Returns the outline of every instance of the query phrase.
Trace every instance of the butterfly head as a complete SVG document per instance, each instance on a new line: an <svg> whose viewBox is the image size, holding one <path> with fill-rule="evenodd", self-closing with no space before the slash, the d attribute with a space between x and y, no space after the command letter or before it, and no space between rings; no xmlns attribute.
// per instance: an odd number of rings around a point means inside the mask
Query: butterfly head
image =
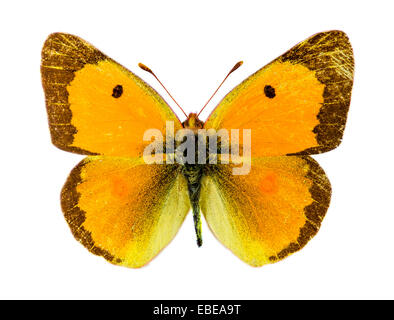
<svg viewBox="0 0 394 320"><path fill-rule="evenodd" d="M182 124L184 128L191 129L202 129L204 124L203 121L201 121L196 113L190 113L188 117Z"/></svg>

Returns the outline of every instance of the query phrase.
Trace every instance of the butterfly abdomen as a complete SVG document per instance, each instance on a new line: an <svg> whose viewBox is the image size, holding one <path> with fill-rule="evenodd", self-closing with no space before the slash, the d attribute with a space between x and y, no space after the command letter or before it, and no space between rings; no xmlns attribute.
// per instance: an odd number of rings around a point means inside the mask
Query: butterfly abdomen
<svg viewBox="0 0 394 320"><path fill-rule="evenodd" d="M197 245L200 247L202 244L201 221L200 216L200 210L199 203L201 187L201 180L203 172L203 166L199 164L190 164L186 163L183 168L182 172L187 180L189 197L193 213L194 225L197 238Z"/></svg>

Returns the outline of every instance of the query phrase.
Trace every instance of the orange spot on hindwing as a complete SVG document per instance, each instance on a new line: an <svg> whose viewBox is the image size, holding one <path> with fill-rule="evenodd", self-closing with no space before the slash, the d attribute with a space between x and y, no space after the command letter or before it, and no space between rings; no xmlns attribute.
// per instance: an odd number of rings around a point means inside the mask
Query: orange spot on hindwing
<svg viewBox="0 0 394 320"><path fill-rule="evenodd" d="M260 185L260 191L265 194L273 194L277 192L278 190L278 181L276 173L272 171L270 171L265 174L261 180Z"/></svg>
<svg viewBox="0 0 394 320"><path fill-rule="evenodd" d="M120 198L125 198L129 192L130 187L129 186L130 183L119 177L113 177L112 182L112 194Z"/></svg>

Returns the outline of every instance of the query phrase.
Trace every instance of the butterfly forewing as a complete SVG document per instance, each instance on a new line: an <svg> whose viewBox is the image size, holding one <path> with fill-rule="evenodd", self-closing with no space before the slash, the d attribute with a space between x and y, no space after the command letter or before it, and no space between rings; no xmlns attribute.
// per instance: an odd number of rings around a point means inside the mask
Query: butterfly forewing
<svg viewBox="0 0 394 320"><path fill-rule="evenodd" d="M181 128L181 124L166 102L161 98L157 92L135 75L80 38L68 34L56 33L49 36L44 45L42 53L41 75L46 101L50 130L53 143L58 147L64 150L84 154L99 154L113 156L126 156L130 157L141 156L148 142L143 141L144 132L148 129L159 129L165 136L166 121L173 121L175 130Z"/></svg>
<svg viewBox="0 0 394 320"><path fill-rule="evenodd" d="M292 154L314 154L328 151L338 146L341 141L346 121L352 89L354 64L352 48L346 34L340 31L330 31L317 34L300 43L278 58L248 78L228 94L219 104L207 120L205 128L213 128L217 130L221 128L252 129L252 156L276 156Z"/></svg>

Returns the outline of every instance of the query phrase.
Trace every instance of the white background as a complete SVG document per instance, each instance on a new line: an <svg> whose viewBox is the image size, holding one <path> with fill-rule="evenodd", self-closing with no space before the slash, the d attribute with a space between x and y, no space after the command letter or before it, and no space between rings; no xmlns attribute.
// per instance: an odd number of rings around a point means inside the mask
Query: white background
<svg viewBox="0 0 394 320"><path fill-rule="evenodd" d="M380 298L393 298L394 191L393 156L394 80L393 9L390 1L183 1L69 1L8 1L2 3L0 16L1 50L0 86L1 90L0 128L3 141L1 150L0 195L0 298L90 298L169 299ZM136 270L113 266L100 257L94 256L74 240L60 210L59 192L70 171L83 157L62 151L51 145L39 69L41 47L48 34L59 31L78 35L139 75L167 97L152 77L137 67L137 62L143 62L154 70L187 112L199 110L218 84L235 62L244 60L243 67L233 74L202 116L204 120L218 101L233 87L249 75L299 42L315 33L339 28L348 34L354 49L356 67L352 101L343 142L338 149L315 157L327 173L333 188L332 202L319 233L304 249L281 262L259 268L252 268L238 259L211 235L204 221L203 228L204 245L200 249L196 246L191 214L187 219L173 242L146 267Z"/></svg>

